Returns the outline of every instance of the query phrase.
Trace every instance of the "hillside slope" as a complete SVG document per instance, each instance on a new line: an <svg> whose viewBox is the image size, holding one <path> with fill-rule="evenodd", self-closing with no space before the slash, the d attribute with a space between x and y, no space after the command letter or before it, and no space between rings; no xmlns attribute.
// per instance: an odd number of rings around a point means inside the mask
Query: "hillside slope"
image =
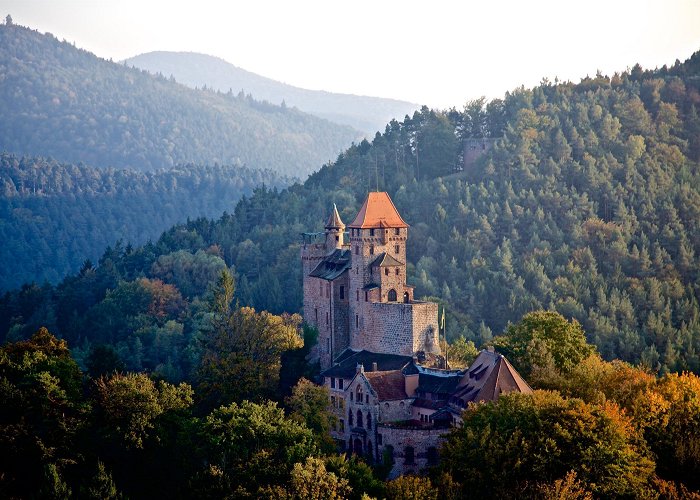
<svg viewBox="0 0 700 500"><path fill-rule="evenodd" d="M191 89L172 81L101 59L68 43L17 25L0 25L0 150L18 154L50 156L66 162L147 170L187 163L245 165L254 168L268 168L280 173L304 177L360 136L359 132L292 109L259 102L243 96Z"/></svg>
<svg viewBox="0 0 700 500"><path fill-rule="evenodd" d="M401 123L392 121L383 135L353 146L301 184L281 191L260 189L240 201L233 212L216 221L201 219L169 229L157 243L140 248L107 250L98 268L69 278L56 288L29 287L6 295L0 302L0 332L11 332L12 339L28 335L43 323L72 341L113 343L128 363L138 366L140 351L131 334L138 325L138 310L131 311L127 284L143 276L186 288L188 297L206 294L206 286L194 278L213 268L206 252L212 247L237 274L236 294L241 303L276 312L301 310L300 237L302 231L321 230L334 202L346 222L352 218L369 189L386 189L410 227L407 249L409 282L416 285L416 296L436 297L447 310L447 335L451 340L461 335L482 345L531 310L550 309L581 322L590 340L606 359L618 358L663 371L700 370L700 53L696 53L688 62L648 72L637 66L625 73L584 79L579 83L545 84L533 89L518 89L486 105L476 100L462 112L423 109ZM449 175L459 158L460 138L485 135L498 138L493 149L459 176ZM118 298L123 327L118 336L103 325L111 323ZM164 271L183 262L190 270L178 277ZM186 370L186 358L171 361ZM121 292L114 296L106 293L119 285ZM86 339L82 332L96 332L105 331ZM194 326L183 320L185 331Z"/></svg>
<svg viewBox="0 0 700 500"><path fill-rule="evenodd" d="M0 291L10 289L30 281L55 283L78 270L86 259L97 260L107 246L119 240L136 245L155 239L166 229L191 217L219 217L223 212L233 210L238 200L263 184L271 187L287 185L287 181L270 171L237 167L216 167L188 165L180 168L164 169L142 173L130 170L98 169L81 165L66 164L35 157L20 157L0 153L0 277Z"/></svg>
<svg viewBox="0 0 700 500"><path fill-rule="evenodd" d="M383 131L386 124L392 119L402 119L406 115L411 115L420 106L408 102L392 99L326 92L304 89L273 80L245 70L216 57L198 53L158 51L138 55L123 61L128 65L143 69L155 74L159 73L168 77L172 75L177 81L191 87L208 87L224 92L231 90L235 93L241 91L252 96L256 99L278 104L284 101L287 106L295 106L301 110L334 122L351 126L372 136L377 131Z"/></svg>

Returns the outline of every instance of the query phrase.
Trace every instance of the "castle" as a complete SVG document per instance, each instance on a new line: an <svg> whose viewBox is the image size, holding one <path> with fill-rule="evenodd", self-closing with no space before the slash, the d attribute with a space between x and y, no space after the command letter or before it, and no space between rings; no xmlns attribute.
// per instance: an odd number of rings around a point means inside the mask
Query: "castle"
<svg viewBox="0 0 700 500"><path fill-rule="evenodd" d="M301 254L303 273L304 320L319 331L317 352L324 384L330 392L329 406L338 419L332 434L341 449L367 457L370 461L390 459L393 465L390 476L416 472L437 462L440 440L451 426L460 424L462 412L470 402L496 400L500 394L513 391L532 392L530 387L504 357L490 350L483 350L467 370L450 370L440 348L437 303L414 300L413 287L406 283L406 248L409 226L401 217L387 192L371 192L347 230L335 205L322 233L304 233Z"/></svg>

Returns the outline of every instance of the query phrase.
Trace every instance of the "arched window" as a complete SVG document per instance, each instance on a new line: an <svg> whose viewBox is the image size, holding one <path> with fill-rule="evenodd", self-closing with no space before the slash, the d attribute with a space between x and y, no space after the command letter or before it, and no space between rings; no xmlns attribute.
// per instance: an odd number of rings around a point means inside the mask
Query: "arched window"
<svg viewBox="0 0 700 500"><path fill-rule="evenodd" d="M359 427L363 427L363 418L361 410L357 410L357 426Z"/></svg>
<svg viewBox="0 0 700 500"><path fill-rule="evenodd" d="M414 449L412 446L409 446L405 447L404 452L405 464L410 465L414 464L414 460L415 458L414 453Z"/></svg>
<svg viewBox="0 0 700 500"><path fill-rule="evenodd" d="M436 447L429 447L427 450L427 459L428 465L436 465L438 462L438 453Z"/></svg>
<svg viewBox="0 0 700 500"><path fill-rule="evenodd" d="M353 413L351 408L349 411L348 418L348 422L349 426L353 427Z"/></svg>
<svg viewBox="0 0 700 500"><path fill-rule="evenodd" d="M370 413L368 413L366 419L366 426L368 430L371 430L372 422L372 418Z"/></svg>
<svg viewBox="0 0 700 500"><path fill-rule="evenodd" d="M409 294L408 292L404 292L404 297L403 295L404 303L409 303L410 301Z"/></svg>
<svg viewBox="0 0 700 500"><path fill-rule="evenodd" d="M362 393L363 395L362 387L359 385L357 385L356 390L356 401L360 403L362 403Z"/></svg>
<svg viewBox="0 0 700 500"><path fill-rule="evenodd" d="M388 301L392 302L396 302L397 300L397 294L396 290L392 289L390 289L388 293Z"/></svg>

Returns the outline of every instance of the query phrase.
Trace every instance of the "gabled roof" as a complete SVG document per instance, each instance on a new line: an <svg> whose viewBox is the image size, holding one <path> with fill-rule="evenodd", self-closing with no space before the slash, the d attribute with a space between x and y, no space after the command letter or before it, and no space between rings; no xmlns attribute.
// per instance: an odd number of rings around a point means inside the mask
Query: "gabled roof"
<svg viewBox="0 0 700 500"><path fill-rule="evenodd" d="M447 398L449 394L453 393L459 382L461 377L460 374L456 373L452 376L440 376L424 373L419 373L419 383L417 388L417 392L423 393L442 394Z"/></svg>
<svg viewBox="0 0 700 500"><path fill-rule="evenodd" d="M351 253L349 249L337 249L324 258L309 275L309 276L331 281L337 278L351 267Z"/></svg>
<svg viewBox="0 0 700 500"><path fill-rule="evenodd" d="M377 363L377 371L387 371L400 370L412 361L412 357L393 354L378 353L374 353L365 350L359 351L354 351L347 349L336 358L336 364L321 373L322 376L331 377L337 377L349 379L354 377L357 365L362 363L367 374L372 368L373 363Z"/></svg>
<svg viewBox="0 0 700 500"><path fill-rule="evenodd" d="M501 393L515 392L532 393L532 389L507 360L500 354L490 351L482 350L467 371L450 400L451 403L464 407L470 402L493 401L497 399Z"/></svg>
<svg viewBox="0 0 700 500"><path fill-rule="evenodd" d="M405 381L401 370L394 370L390 371L365 371L364 375L377 395L380 401L386 401L403 399L407 399L408 397L405 391Z"/></svg>
<svg viewBox="0 0 700 500"><path fill-rule="evenodd" d="M370 192L354 220L349 226L352 228L407 228L408 226L401 217L389 196L387 192Z"/></svg>
<svg viewBox="0 0 700 500"><path fill-rule="evenodd" d="M333 205L333 210L325 226L326 229L338 229L343 230L345 229L345 225L342 221L339 215L336 204Z"/></svg>
<svg viewBox="0 0 700 500"><path fill-rule="evenodd" d="M389 254L389 253L383 252L372 262L371 266L377 266L381 267L392 266L403 266L404 264L399 261Z"/></svg>

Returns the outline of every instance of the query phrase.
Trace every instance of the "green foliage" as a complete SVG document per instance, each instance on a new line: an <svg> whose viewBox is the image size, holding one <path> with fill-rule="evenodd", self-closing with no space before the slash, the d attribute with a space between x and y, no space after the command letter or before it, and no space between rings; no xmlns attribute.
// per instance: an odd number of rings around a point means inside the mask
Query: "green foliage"
<svg viewBox="0 0 700 500"><path fill-rule="evenodd" d="M451 368L464 368L468 367L480 352L472 341L467 341L464 336L459 336L455 341L448 345L448 361Z"/></svg>
<svg viewBox="0 0 700 500"><path fill-rule="evenodd" d="M199 382L198 389L207 406L211 407L245 399L259 400L274 397L279 384L282 353L303 346L299 331L301 319L298 315L275 316L266 311L258 313L253 308L244 307L235 309L230 315L218 318L212 324L212 330L206 333L203 339L204 345L197 377Z"/></svg>
<svg viewBox="0 0 700 500"><path fill-rule="evenodd" d="M302 423L314 433L319 449L327 453L335 452L336 444L330 435L330 430L336 422L336 417L329 409L330 396L327 387L317 385L302 377L292 389L292 393L285 401L291 412L289 417Z"/></svg>
<svg viewBox="0 0 700 500"><path fill-rule="evenodd" d="M127 374L115 374L108 378L101 378L96 381L98 407L107 427L115 434L115 438L126 448L144 449L145 441L150 437L158 419L167 412L187 409L192 403L193 390L185 383L175 386L160 380L157 384L145 374Z"/></svg>
<svg viewBox="0 0 700 500"><path fill-rule="evenodd" d="M464 413L462 427L454 429L448 437L441 454L442 462L441 467L453 477L459 477L465 494L473 495L495 491L505 497L532 492L533 480L549 483L564 477L571 469L597 495L605 497L638 497L648 489L654 469L654 464L643 440L628 417L615 404L591 405L577 399L566 399L553 392L536 392L532 395L515 394L503 395L493 404L477 404Z"/></svg>
<svg viewBox="0 0 700 500"><path fill-rule="evenodd" d="M324 461L318 458L308 457L304 463L296 463L291 474L291 488L292 494L291 498L315 500L338 500L348 498L351 491L347 479L339 478L332 472L327 471Z"/></svg>
<svg viewBox="0 0 700 500"><path fill-rule="evenodd" d="M119 240L140 244L158 237L161 232L189 217L218 217L223 211L232 211L240 198L262 184L281 187L289 181L268 170L256 170L240 166L200 166L190 165L142 173L130 170L102 169L34 157L20 157L0 152L0 236L4 243L0 248L0 262L12 263L0 277L0 290L6 290L31 281L57 283L67 274L78 271L86 258L96 260L107 246Z"/></svg>
<svg viewBox="0 0 700 500"><path fill-rule="evenodd" d="M106 469L103 463L98 460L95 474L87 485L82 488L80 497L92 500L116 500L121 498L111 474Z"/></svg>
<svg viewBox="0 0 700 500"><path fill-rule="evenodd" d="M211 464L221 470L222 484L235 485L251 493L257 492L258 488L267 485L284 485L289 483L292 470L295 464L303 462L309 457L315 456L317 452L312 432L303 425L285 416L284 411L272 402L258 404L246 401L239 404L233 403L213 411L206 419L205 430L211 452Z"/></svg>
<svg viewBox="0 0 700 500"><path fill-rule="evenodd" d="M68 43L17 25L0 25L0 64L4 69L4 84L0 90L0 113L4 118L0 125L1 149L16 153L49 156L76 163L82 162L102 167L112 166L147 170L187 163L245 165L255 168L268 168L290 175L305 175L359 135L349 127L338 125L290 108L255 101L250 97L211 91L189 89L163 77L101 59Z"/></svg>
<svg viewBox="0 0 700 500"><path fill-rule="evenodd" d="M494 346L510 360L524 376L528 376L532 371L534 367L545 367L550 363L559 371L566 374L594 352L594 347L587 343L585 334L581 326L576 320L568 321L559 313L550 311L537 311L525 315L517 324L509 326L504 336L493 339Z"/></svg>
<svg viewBox="0 0 700 500"><path fill-rule="evenodd" d="M368 496L372 498L383 498L385 494L385 483L380 479L376 475L372 468L356 456L336 455L326 456L326 469L339 477L347 480L352 491L348 498L355 500L359 500Z"/></svg>
<svg viewBox="0 0 700 500"><path fill-rule="evenodd" d="M690 488L700 489L700 377L687 373L681 375L670 374L663 377L641 394L635 402L632 413L642 429L649 446L657 457L658 471L662 477L681 481Z"/></svg>
<svg viewBox="0 0 700 500"><path fill-rule="evenodd" d="M69 497L71 490L65 482L65 469L78 458L74 446L76 435L82 427L86 408L81 400L81 372L69 352L65 341L58 340L43 327L28 340L0 347L0 450L0 490L9 497L18 497L30 494L55 498Z"/></svg>
<svg viewBox="0 0 700 500"><path fill-rule="evenodd" d="M433 487L429 478L410 475L406 476L402 476L390 481L386 485L386 496L387 500L437 500L439 497L439 491Z"/></svg>

